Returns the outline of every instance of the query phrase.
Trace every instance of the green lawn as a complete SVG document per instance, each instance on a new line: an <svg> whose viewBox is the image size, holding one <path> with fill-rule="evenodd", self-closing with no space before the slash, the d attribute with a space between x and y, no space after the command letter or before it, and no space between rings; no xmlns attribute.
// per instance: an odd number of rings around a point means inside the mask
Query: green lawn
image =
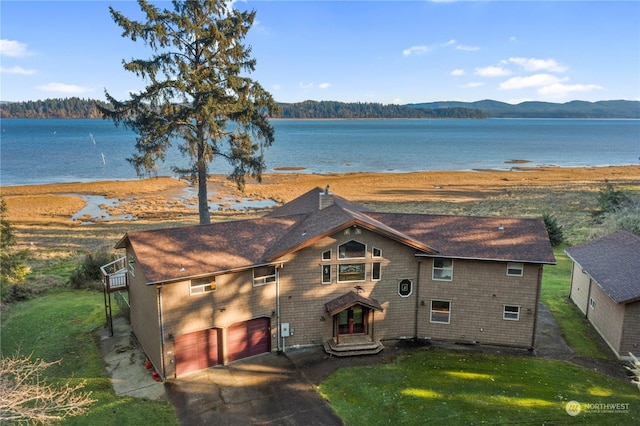
<svg viewBox="0 0 640 426"><path fill-rule="evenodd" d="M61 363L46 370L47 380L52 383L62 383L72 377L74 382L86 380L87 384L84 390L92 392L92 398L98 401L91 406L88 415L68 418L61 424L70 425L125 425L134 424L157 425L176 425L177 421L170 403L159 402L116 396L105 368L104 362L93 336L93 331L104 324L104 305L102 293L86 291L67 291L52 293L24 302L14 304L10 309L2 314L1 344L2 356L9 356L19 348L21 354L41 358L47 361L62 359Z"/></svg>
<svg viewBox="0 0 640 426"><path fill-rule="evenodd" d="M481 354L476 352L448 351L440 349L423 349L401 356L389 364L354 367L339 370L318 387L321 393L347 425L368 424L421 425L435 422L450 425L494 424L594 424L605 425L636 424L640 423L640 393L636 387L565 362L526 357ZM571 400L583 404L605 404L610 403L629 404L623 413L606 413L584 412L574 417L568 415L564 406Z"/></svg>
<svg viewBox="0 0 640 426"><path fill-rule="evenodd" d="M562 249L555 249L555 256L558 264L554 266L545 266L544 270L541 295L541 300L545 303L560 326L567 342L578 354L599 359L606 359L605 355L597 343L600 338L586 319L582 313L568 297L570 291L571 269L572 263Z"/></svg>

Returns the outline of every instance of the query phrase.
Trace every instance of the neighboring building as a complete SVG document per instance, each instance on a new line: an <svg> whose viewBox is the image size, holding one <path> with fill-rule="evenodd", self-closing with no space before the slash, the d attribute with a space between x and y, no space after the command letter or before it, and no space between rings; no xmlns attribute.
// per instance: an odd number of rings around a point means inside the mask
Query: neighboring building
<svg viewBox="0 0 640 426"><path fill-rule="evenodd" d="M640 237L626 231L622 231L564 250L573 261L570 297L603 338L619 359L631 361L630 352L637 356L640 352Z"/></svg>
<svg viewBox="0 0 640 426"><path fill-rule="evenodd" d="M260 218L158 230L130 232L115 246L125 250L132 328L148 357L163 378L174 378L189 372L269 351L284 351L292 347L322 345L333 355L347 355L380 352L383 339L427 339L533 348L543 265L556 263L543 220L533 219L455 216L372 212L318 187Z"/></svg>

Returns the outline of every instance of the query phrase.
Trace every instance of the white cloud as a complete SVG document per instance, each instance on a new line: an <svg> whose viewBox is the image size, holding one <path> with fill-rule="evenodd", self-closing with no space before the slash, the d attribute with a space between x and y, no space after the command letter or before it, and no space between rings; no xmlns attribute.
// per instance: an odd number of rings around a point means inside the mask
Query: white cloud
<svg viewBox="0 0 640 426"><path fill-rule="evenodd" d="M455 45L457 43L455 39L452 39L447 42L442 44L442 46L446 46Z"/></svg>
<svg viewBox="0 0 640 426"><path fill-rule="evenodd" d="M470 82L459 87L464 88L473 88L477 87L484 86L485 83L481 82Z"/></svg>
<svg viewBox="0 0 640 426"><path fill-rule="evenodd" d="M8 68L0 67L0 72L8 74L9 74L32 75L36 73L36 70L29 69L25 69L19 66L13 66L15 67Z"/></svg>
<svg viewBox="0 0 640 426"><path fill-rule="evenodd" d="M563 84L558 82L544 87L541 87L538 91L539 94L560 97L567 95L571 93L580 92L588 92L596 90L602 90L603 88L597 85L591 84L583 85L585 84L577 84L573 85Z"/></svg>
<svg viewBox="0 0 640 426"><path fill-rule="evenodd" d="M484 77L500 77L512 74L508 69L498 66L486 66L488 67L476 68L475 70L475 74Z"/></svg>
<svg viewBox="0 0 640 426"><path fill-rule="evenodd" d="M407 49L404 49L402 53L404 55L402 56L418 55L422 55L428 52L429 48L428 47L423 45L418 45L420 46L413 46Z"/></svg>
<svg viewBox="0 0 640 426"><path fill-rule="evenodd" d="M300 82L299 85L300 88L305 89L310 89L314 87L314 84L312 83L304 83Z"/></svg>
<svg viewBox="0 0 640 426"><path fill-rule="evenodd" d="M562 72L566 71L568 67L559 64L553 59L542 59L532 58L516 57L512 57L507 60L511 63L519 65L526 71L539 71L544 70L552 72Z"/></svg>
<svg viewBox="0 0 640 426"><path fill-rule="evenodd" d="M272 90L276 91L281 90L281 85L279 84L275 84L273 85L272 86Z"/></svg>
<svg viewBox="0 0 640 426"><path fill-rule="evenodd" d="M93 91L93 90L88 88L76 85L60 83L53 82L42 86L37 87L43 91L52 92L56 92L68 94L80 94Z"/></svg>
<svg viewBox="0 0 640 426"><path fill-rule="evenodd" d="M516 42L519 40L515 37L517 36L511 36L510 38L509 36L509 41L512 42Z"/></svg>
<svg viewBox="0 0 640 426"><path fill-rule="evenodd" d="M326 89L330 87L331 85L330 83L326 82L324 83L322 83L318 85L318 88L321 89Z"/></svg>
<svg viewBox="0 0 640 426"><path fill-rule="evenodd" d="M457 50L470 51L476 51L480 50L480 47L476 46L471 46L457 45L456 48Z"/></svg>
<svg viewBox="0 0 640 426"><path fill-rule="evenodd" d="M532 87L537 87L553 85L567 80L568 78L561 79L556 76L549 74L536 74L531 76L521 77L514 77L500 84L499 88L505 90L511 90Z"/></svg>
<svg viewBox="0 0 640 426"><path fill-rule="evenodd" d="M23 43L13 40L4 39L0 39L0 53L2 56L17 57L22 57L32 55L29 51L27 45Z"/></svg>
<svg viewBox="0 0 640 426"><path fill-rule="evenodd" d="M464 75L464 70L462 69L453 69L455 70L451 71L450 75L455 76L460 76Z"/></svg>

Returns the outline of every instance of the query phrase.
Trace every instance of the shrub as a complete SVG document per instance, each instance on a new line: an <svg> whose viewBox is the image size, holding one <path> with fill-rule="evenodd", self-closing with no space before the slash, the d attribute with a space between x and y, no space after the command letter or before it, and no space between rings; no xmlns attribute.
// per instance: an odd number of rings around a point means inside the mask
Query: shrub
<svg viewBox="0 0 640 426"><path fill-rule="evenodd" d="M111 262L115 258L113 254L110 254L105 251L100 251L94 254L88 252L84 259L72 273L69 279L69 283L72 288L79 289L85 288L94 289L100 289L101 272L100 267Z"/></svg>
<svg viewBox="0 0 640 426"><path fill-rule="evenodd" d="M630 200L627 194L622 191L615 189L611 183L605 180L605 187L601 190L599 192L597 196L597 201L599 208L598 215L601 216L615 211L628 204Z"/></svg>
<svg viewBox="0 0 640 426"><path fill-rule="evenodd" d="M24 283L25 278L31 273L31 269L25 263L28 257L28 252L25 250L18 251L14 249L16 243L11 224L6 219L6 205L4 199L0 198L0 297L3 301L8 302L25 299L28 297L29 293Z"/></svg>

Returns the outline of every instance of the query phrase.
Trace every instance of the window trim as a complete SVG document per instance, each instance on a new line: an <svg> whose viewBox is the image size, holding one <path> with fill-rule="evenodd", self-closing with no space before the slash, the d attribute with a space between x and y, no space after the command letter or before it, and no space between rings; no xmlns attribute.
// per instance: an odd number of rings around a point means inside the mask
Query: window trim
<svg viewBox="0 0 640 426"><path fill-rule="evenodd" d="M591 295L589 298L589 306L591 310L594 310L596 307L596 301Z"/></svg>
<svg viewBox="0 0 640 426"><path fill-rule="evenodd" d="M506 269L506 274L507 276L516 277L522 277L524 273L524 263L520 262L507 262ZM510 273L511 270L515 271L519 270L519 273Z"/></svg>
<svg viewBox="0 0 640 426"><path fill-rule="evenodd" d="M324 285L333 283L332 282L332 265L328 264L324 264L326 265L321 265L321 284L325 284ZM325 281L325 268L328 268L328 281Z"/></svg>
<svg viewBox="0 0 640 426"><path fill-rule="evenodd" d="M362 259L366 259L367 250L367 246L366 244L356 240L352 239L350 240L345 242L338 245L337 254L339 260L343 260ZM363 245L362 255L363 254L362 256L350 257L342 257L341 255L340 248L345 245L350 243L353 242Z"/></svg>
<svg viewBox="0 0 640 426"><path fill-rule="evenodd" d="M372 259L373 258L382 258L382 249L376 247L372 247L371 252ZM377 250L377 255L376 253Z"/></svg>
<svg viewBox="0 0 640 426"><path fill-rule="evenodd" d="M439 299L431 299L430 308L430 323L441 324L450 324L451 322L451 318L452 304L451 300ZM444 302L448 303L448 307L447 320L446 322L442 321L435 321L433 318L433 303L435 302Z"/></svg>
<svg viewBox="0 0 640 426"><path fill-rule="evenodd" d="M503 320L512 321L519 321L520 319L521 307L520 305L509 305L505 304L504 306L503 304ZM516 310L515 312L513 311L507 311L507 308L515 308ZM515 314L515 317L509 317L509 315L513 315Z"/></svg>
<svg viewBox="0 0 640 426"><path fill-rule="evenodd" d="M253 280L253 286L260 286L265 285L276 282L277 276L277 269L275 265L265 265L261 266L252 268ZM260 276L256 276L256 271L260 269L265 269L268 268L273 268L273 274L262 275Z"/></svg>
<svg viewBox="0 0 640 426"><path fill-rule="evenodd" d="M432 280L435 281L453 281L454 263L454 259L448 258L436 257L438 258L433 258L432 271ZM451 266L448 268L437 268L436 265L436 260L438 259L447 260L451 262ZM450 271L450 277L448 278L440 278L435 276L435 274L436 270L441 271L451 270Z"/></svg>
<svg viewBox="0 0 640 426"><path fill-rule="evenodd" d="M322 261L331 261L332 259L332 249L330 249L323 252L322 251L321 257ZM325 257L325 253L326 255L328 252L328 258Z"/></svg>
<svg viewBox="0 0 640 426"><path fill-rule="evenodd" d="M360 262L356 263L346 263L338 264L337 267L337 282L339 283L362 282L366 281L366 263L364 262ZM350 265L357 265L362 266L362 279L352 280L342 280L340 279L341 275L341 268Z"/></svg>
<svg viewBox="0 0 640 426"><path fill-rule="evenodd" d="M411 295L413 291L413 281L410 279L402 279L398 281L398 295L401 297L405 298L411 296ZM403 282L407 281L409 285L409 292L405 295L403 295L401 291L401 287L403 283Z"/></svg>
<svg viewBox="0 0 640 426"><path fill-rule="evenodd" d="M190 296L206 294L206 293L215 292L217 289L217 285L215 280L215 276L211 277L207 277L203 278L193 279L189 281L189 290ZM207 290L207 286L209 289ZM193 291L198 290L200 291Z"/></svg>

